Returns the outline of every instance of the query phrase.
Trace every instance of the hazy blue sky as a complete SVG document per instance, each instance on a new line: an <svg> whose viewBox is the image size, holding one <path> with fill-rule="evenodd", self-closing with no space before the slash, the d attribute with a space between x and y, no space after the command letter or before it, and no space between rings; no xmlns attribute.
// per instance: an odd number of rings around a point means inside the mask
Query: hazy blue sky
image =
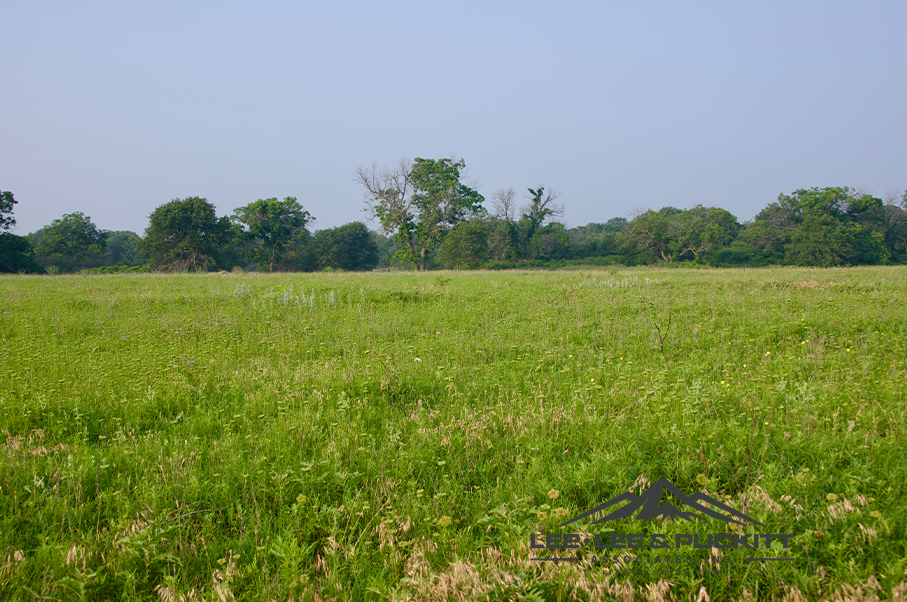
<svg viewBox="0 0 907 602"><path fill-rule="evenodd" d="M746 221L783 192L816 186L862 186L878 195L907 186L907 2L560 2L189 2L54 2L6 0L0 4L0 189L14 191L19 234L33 231L65 213L82 210L101 228L143 231L152 209L177 197L206 196L222 215L259 198L294 196L316 217L316 230L364 218L362 190L351 179L359 164L390 163L404 157L461 156L486 199L500 186L523 190L541 183L561 193L569 226L629 215L639 208L721 206Z"/></svg>

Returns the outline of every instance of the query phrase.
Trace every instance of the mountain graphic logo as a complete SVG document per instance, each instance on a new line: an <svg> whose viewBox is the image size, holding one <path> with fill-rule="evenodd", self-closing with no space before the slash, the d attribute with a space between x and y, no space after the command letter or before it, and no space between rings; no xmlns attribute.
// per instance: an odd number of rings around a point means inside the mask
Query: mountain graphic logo
<svg viewBox="0 0 907 602"><path fill-rule="evenodd" d="M666 479L660 478L638 496L627 492L604 503L561 524L561 528L623 502L630 502L615 511L591 523L598 524L620 519L629 518L641 508L637 518L642 521L648 521L660 517L674 520L679 518L690 522L703 517L693 511L683 511L670 502L661 503L665 491L670 493L685 506L715 519L744 526L746 521L761 526L765 525L700 491L688 496ZM732 516L719 512L705 505L706 504L720 510Z"/></svg>

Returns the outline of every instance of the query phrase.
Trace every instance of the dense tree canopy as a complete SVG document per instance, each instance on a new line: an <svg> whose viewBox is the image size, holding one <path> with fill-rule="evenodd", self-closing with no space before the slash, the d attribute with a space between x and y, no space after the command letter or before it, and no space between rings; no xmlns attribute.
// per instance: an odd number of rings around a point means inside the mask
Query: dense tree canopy
<svg viewBox="0 0 907 602"><path fill-rule="evenodd" d="M316 258L318 269L329 269L351 271L362 271L374 269L378 263L378 246L373 235L362 222L353 222L338 227L317 231L313 237L312 242L313 253Z"/></svg>
<svg viewBox="0 0 907 602"><path fill-rule="evenodd" d="M236 242L238 232L227 217L217 218L214 206L205 199L198 197L190 197L183 199L176 199L159 207L149 216L150 222L140 247L142 252L148 257L156 269L168 271L202 271L211 269L232 267L229 255L231 248Z"/></svg>
<svg viewBox="0 0 907 602"><path fill-rule="evenodd" d="M859 265L907 262L907 193L888 193L886 200L845 187L801 189L782 195L743 225L725 209L699 206L684 210L669 206L640 213L630 220L620 217L569 229L557 220L564 208L554 203L558 196L542 186L528 189L528 203L517 212L514 188L500 189L493 195L493 215L484 210L482 196L463 181L464 161L451 159L419 160L402 160L395 168L359 168L356 179L366 188L368 209L391 238L369 231L364 223L355 222L311 233L306 227L314 218L292 197L262 199L237 209L231 219L216 216L213 205L198 197L177 199L154 210L144 239L131 232L102 232L81 212L70 213L22 239L6 231L15 223L11 213L15 202L11 192L0 193L0 271L33 271L42 265L49 271L113 268L175 270L229 269L234 266L268 271L355 270L398 267L401 261L418 270L444 267L457 269L558 266L568 262L633 265L659 263L722 266L802 265L807 266Z"/></svg>
<svg viewBox="0 0 907 602"><path fill-rule="evenodd" d="M886 246L886 213L883 201L869 195L856 193L845 187L801 189L789 195L781 194L776 201L760 212L745 234L746 239L774 262L810 266L826 266L886 263L892 252Z"/></svg>
<svg viewBox="0 0 907 602"><path fill-rule="evenodd" d="M143 264L145 260L140 251L139 247L142 239L132 231L109 231L107 239L107 245L105 261L105 265L114 265L137 266Z"/></svg>
<svg viewBox="0 0 907 602"><path fill-rule="evenodd" d="M682 210L671 207L666 207L657 212L650 210L638 216L628 225L625 243L637 253L638 258L646 262L657 260L668 262L700 259L719 248L725 246L735 239L741 228L735 217L723 209L697 206L689 210Z"/></svg>
<svg viewBox="0 0 907 602"><path fill-rule="evenodd" d="M6 273L29 272L34 272L42 269L36 263L32 257L30 244L25 237L15 235L8 232L0 232L0 272Z"/></svg>
<svg viewBox="0 0 907 602"><path fill-rule="evenodd" d="M54 221L48 226L43 229L43 234L35 250L36 254L43 256L67 256L79 258L86 258L101 255L106 250L107 232L99 230L89 217L79 212L74 212Z"/></svg>
<svg viewBox="0 0 907 602"><path fill-rule="evenodd" d="M474 219L467 222L462 223L453 228L445 237L441 244L438 254L438 258L444 266L451 269L470 268L477 268L488 260L488 239L487 224L480 219Z"/></svg>
<svg viewBox="0 0 907 602"><path fill-rule="evenodd" d="M357 180L366 188L368 207L381 224L386 233L394 233L402 256L413 264L417 270L425 270L427 258L448 231L474 214L483 212L483 197L460 180L466 162L446 158L437 160L417 158L412 164L402 159L396 168L360 167L357 171Z"/></svg>
<svg viewBox="0 0 907 602"><path fill-rule="evenodd" d="M106 250L109 233L98 229L91 219L80 212L63 215L29 237L35 259L46 268L51 265L56 270L70 272L85 267L92 267L102 263Z"/></svg>
<svg viewBox="0 0 907 602"><path fill-rule="evenodd" d="M234 221L244 226L249 244L246 253L246 260L266 267L268 272L273 272L280 264L288 259L287 253L300 235L306 224L314 220L313 216L303 209L295 197L286 197L282 202L276 198L261 199L235 210Z"/></svg>

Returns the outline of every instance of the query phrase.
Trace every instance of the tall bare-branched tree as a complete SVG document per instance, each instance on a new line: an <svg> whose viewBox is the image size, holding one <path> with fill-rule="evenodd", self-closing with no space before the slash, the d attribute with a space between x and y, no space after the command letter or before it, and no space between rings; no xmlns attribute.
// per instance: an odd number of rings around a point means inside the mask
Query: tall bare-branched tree
<svg viewBox="0 0 907 602"><path fill-rule="evenodd" d="M515 197L517 192L511 187L507 188L501 188L495 191L492 197L492 203L494 210L494 216L500 219L508 221L513 221L515 217L516 207Z"/></svg>

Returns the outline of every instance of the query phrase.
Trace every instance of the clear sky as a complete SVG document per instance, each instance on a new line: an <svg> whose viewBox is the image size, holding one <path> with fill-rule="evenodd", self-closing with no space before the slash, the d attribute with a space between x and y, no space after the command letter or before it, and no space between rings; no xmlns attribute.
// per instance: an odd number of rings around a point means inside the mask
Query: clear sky
<svg viewBox="0 0 907 602"><path fill-rule="evenodd" d="M352 179L358 165L396 162L401 157L461 156L486 199L499 187L527 188L542 184L561 193L568 225L575 226L662 207L720 206L746 221L781 194L816 186L859 186L881 197L907 185L907 1L626 2L396 2L170 2L6 0L0 6L0 188L16 194L17 234L32 232L68 212L83 211L102 229L143 231L154 208L177 197L206 196L222 215L259 198L294 196L316 217L315 230L363 219L363 191Z"/></svg>

